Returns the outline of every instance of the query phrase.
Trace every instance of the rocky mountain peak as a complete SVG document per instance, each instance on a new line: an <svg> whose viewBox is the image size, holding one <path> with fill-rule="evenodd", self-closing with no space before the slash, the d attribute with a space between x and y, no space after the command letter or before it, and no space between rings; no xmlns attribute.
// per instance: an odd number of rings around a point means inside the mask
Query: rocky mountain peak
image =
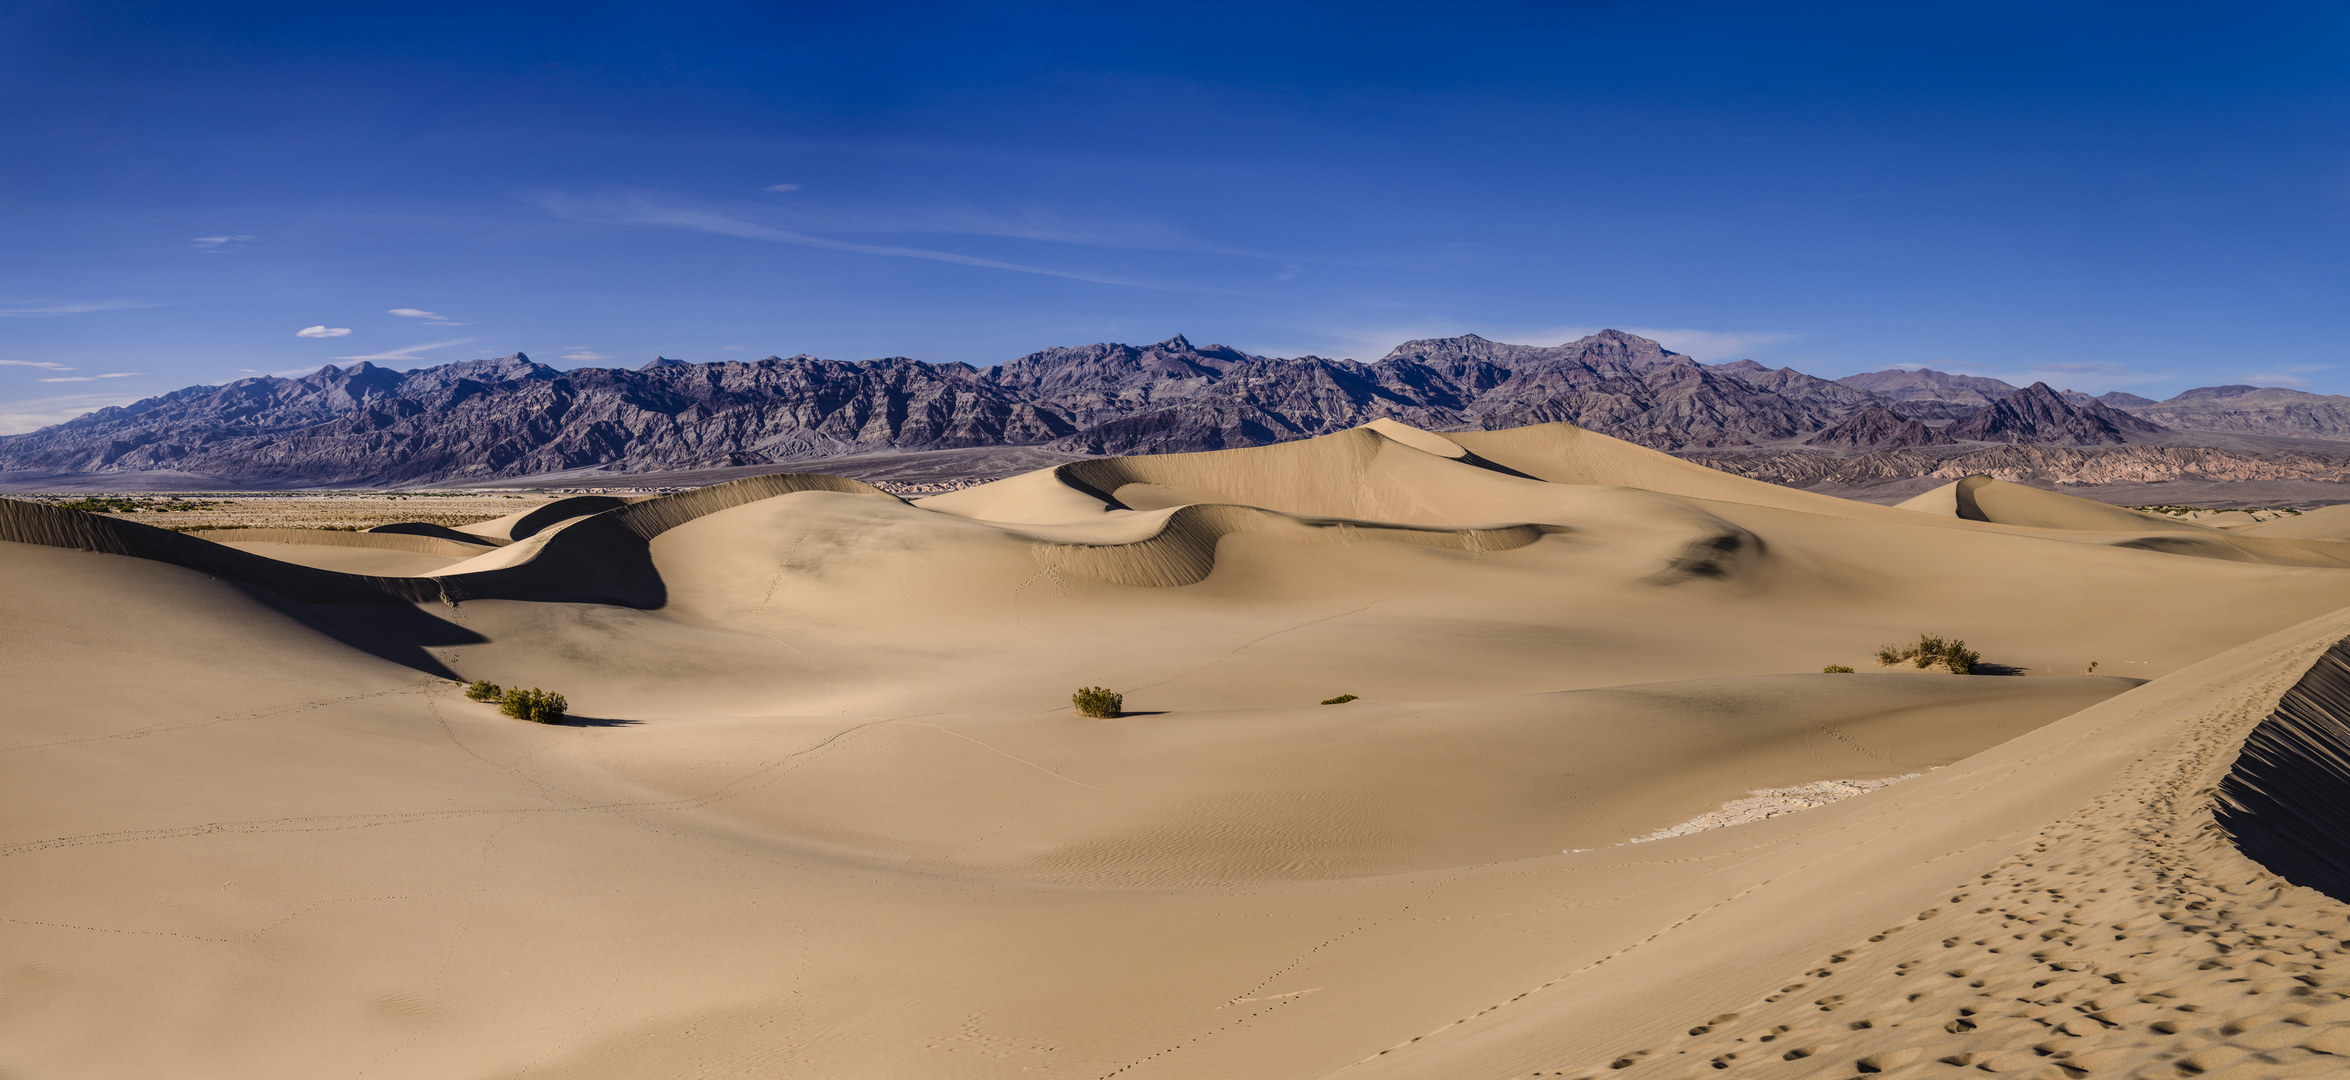
<svg viewBox="0 0 2350 1080"><path fill-rule="evenodd" d="M1861 409L1845 420L1818 433L1805 441L1807 445L1839 449L1898 449L1955 443L1949 435L1913 419L1897 415L1880 406L1871 405Z"/></svg>
<svg viewBox="0 0 2350 1080"><path fill-rule="evenodd" d="M2129 435L2158 433L2165 427L2091 400L2083 405L2070 402L2042 381L2006 396L1989 407L1950 425L1943 433L1952 439L1970 441L2080 445L2117 444L2129 441Z"/></svg>

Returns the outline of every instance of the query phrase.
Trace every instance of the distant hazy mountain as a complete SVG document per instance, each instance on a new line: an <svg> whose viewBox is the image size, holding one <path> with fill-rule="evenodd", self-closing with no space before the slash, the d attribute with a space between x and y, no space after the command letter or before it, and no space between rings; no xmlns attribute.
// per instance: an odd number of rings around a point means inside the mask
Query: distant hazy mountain
<svg viewBox="0 0 2350 1080"><path fill-rule="evenodd" d="M398 373L364 362L295 379L267 377L189 388L0 441L0 468L23 475L174 470L250 485L412 484L485 480L585 469L633 472L734 465L884 451L1032 444L1080 454L1157 453L1258 445L1328 433L1384 416L1433 430L1490 429L1561 420L1664 450L1801 444L1847 450L1893 449L1969 441L2083 445L2128 441L2168 426L2350 438L2350 399L2244 387L2203 388L2159 404L2119 392L2099 397L1926 370L1891 370L1830 380L1746 361L1708 366L1639 336L1610 330L1558 346L1523 346L1470 336L1407 342L1377 362L1265 357L1177 337L1147 346L1104 344L1043 350L989 369L891 358L851 363L801 356L699 364L659 357L637 370L545 367L520 354Z"/></svg>
<svg viewBox="0 0 2350 1080"><path fill-rule="evenodd" d="M2019 388L1997 379L1946 373L1929 369L1890 369L1836 379L1839 384L1876 394L1891 401L1889 409L1897 414L1927 421L1949 420L1968 415L2016 392Z"/></svg>
<svg viewBox="0 0 2350 1080"><path fill-rule="evenodd" d="M2233 385L2192 389L2160 403L2148 402L2128 406L2136 415L2174 427L2221 431L2331 439L2350 438L2350 397L2314 394L2290 389Z"/></svg>

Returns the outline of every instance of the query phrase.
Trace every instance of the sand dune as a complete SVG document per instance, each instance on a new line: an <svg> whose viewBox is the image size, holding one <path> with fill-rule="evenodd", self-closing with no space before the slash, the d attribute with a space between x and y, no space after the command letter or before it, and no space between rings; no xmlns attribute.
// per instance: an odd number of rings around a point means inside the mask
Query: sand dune
<svg viewBox="0 0 2350 1080"><path fill-rule="evenodd" d="M566 501L458 530L183 535L31 504L0 503L0 580L10 697L0 900L0 1075L82 1077L1361 1077L1954 1075L1973 1068L2052 1075L2334 1075L2350 1065L2349 914L2338 837L2350 585L2327 524L2220 530L1976 479L1906 509L1863 505L1740 479L1566 426L1434 435L1389 423L1247 451L1077 461L915 503L832 476L768 475L645 500ZM1876 791L1770 819L1630 844L1766 789L1911 776ZM1874 647L1924 631L1961 635L2009 678L1877 670ZM526 725L460 696L455 679L561 689L574 722ZM1081 684L1122 690L1130 716L1083 720L1067 704Z"/></svg>

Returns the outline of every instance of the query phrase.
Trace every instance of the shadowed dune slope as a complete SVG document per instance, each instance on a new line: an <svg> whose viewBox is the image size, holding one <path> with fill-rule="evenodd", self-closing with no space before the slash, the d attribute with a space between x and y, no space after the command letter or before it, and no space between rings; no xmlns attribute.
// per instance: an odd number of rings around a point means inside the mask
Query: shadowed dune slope
<svg viewBox="0 0 2350 1080"><path fill-rule="evenodd" d="M2288 880L2339 900L2350 899L2350 802L2350 688L2350 642L2342 642L2325 652L2248 738L2241 757L2220 788L2218 820L2245 853Z"/></svg>

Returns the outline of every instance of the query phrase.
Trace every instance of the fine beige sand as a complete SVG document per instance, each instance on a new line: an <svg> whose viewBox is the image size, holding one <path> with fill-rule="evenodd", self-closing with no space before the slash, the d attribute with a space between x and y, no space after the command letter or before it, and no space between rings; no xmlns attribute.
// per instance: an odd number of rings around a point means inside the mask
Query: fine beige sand
<svg viewBox="0 0 2350 1080"><path fill-rule="evenodd" d="M2350 677L2350 529L2314 515L2224 530L1975 477L1892 508L1763 485L1563 425L1438 435L1384 422L1315 440L1239 451L1073 462L912 503L856 481L792 473L650 498L580 497L481 522L362 534L258 529L182 535L27 503L0 502L0 607L8 706L0 742L0 1077L1093 1078L1896 1076L2310 1076L2350 1074L2350 908L2316 890L2338 886ZM1877 668L1873 650L1924 631L1963 637L2000 677ZM563 691L571 721L533 726L461 696L463 679ZM1786 790L1860 793L1800 811L1649 839ZM1090 684L1123 692L1127 716L1077 718L1068 694Z"/></svg>

